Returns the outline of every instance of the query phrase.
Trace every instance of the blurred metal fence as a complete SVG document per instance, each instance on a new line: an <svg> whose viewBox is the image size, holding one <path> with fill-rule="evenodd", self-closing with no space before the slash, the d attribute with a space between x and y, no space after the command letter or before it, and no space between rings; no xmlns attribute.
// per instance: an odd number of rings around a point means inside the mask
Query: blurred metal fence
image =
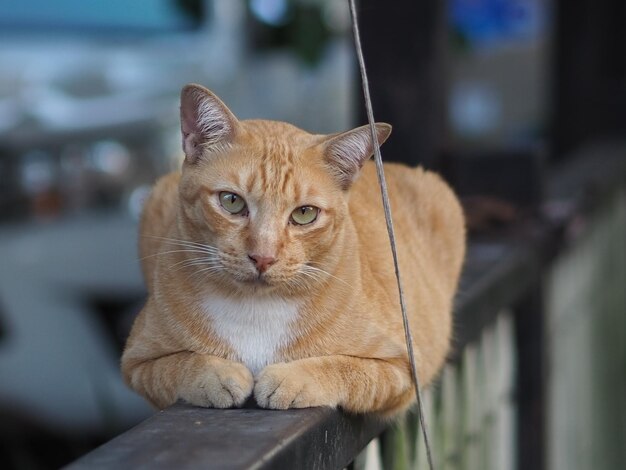
<svg viewBox="0 0 626 470"><path fill-rule="evenodd" d="M495 323L485 329L479 341L465 348L458 363L446 365L438 384L425 392L425 412L430 424L435 462L440 469L496 469L501 470L515 468L516 443L515 380L516 372L514 323L511 312L505 310L498 317ZM380 437L371 442L355 462L355 469L364 470L386 469L391 470L428 469L423 442L419 433L417 417L411 414L400 422L394 425Z"/></svg>

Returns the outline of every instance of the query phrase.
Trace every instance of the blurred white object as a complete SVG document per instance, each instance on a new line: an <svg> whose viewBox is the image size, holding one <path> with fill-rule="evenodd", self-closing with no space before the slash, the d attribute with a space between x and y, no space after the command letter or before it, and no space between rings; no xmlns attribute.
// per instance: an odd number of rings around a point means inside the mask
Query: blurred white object
<svg viewBox="0 0 626 470"><path fill-rule="evenodd" d="M454 130L462 136L471 137L480 136L494 131L497 127L501 118L501 105L497 90L485 83L477 82L457 82L452 90L450 101L450 112L451 120Z"/></svg>
<svg viewBox="0 0 626 470"><path fill-rule="evenodd" d="M131 220L119 217L82 219L35 228L29 225L0 231L0 294L3 310L2 320L6 330L0 355L0 403L36 420L41 425L71 433L91 433L107 429L111 432L124 430L147 416L152 412L144 400L128 389L121 379L118 354L100 319L89 309L88 296L100 293L142 296L143 290L136 250L136 224Z"/></svg>

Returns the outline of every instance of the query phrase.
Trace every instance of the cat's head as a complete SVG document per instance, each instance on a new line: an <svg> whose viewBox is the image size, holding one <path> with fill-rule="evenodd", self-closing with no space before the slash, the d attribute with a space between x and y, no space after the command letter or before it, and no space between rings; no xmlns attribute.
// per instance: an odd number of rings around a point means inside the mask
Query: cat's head
<svg viewBox="0 0 626 470"><path fill-rule="evenodd" d="M296 295L334 280L332 273L341 257L356 247L344 247L345 226L349 224L348 201L351 187L364 163L373 153L371 132L368 126L333 135L313 135L286 123L260 120L239 120L214 94L199 85L187 85L181 92L181 125L183 149L185 153L180 189L180 226L189 241L210 246L209 261L196 267L203 269L206 280L239 292L276 292L282 295ZM379 143L384 142L392 129L388 124L376 124Z"/></svg>

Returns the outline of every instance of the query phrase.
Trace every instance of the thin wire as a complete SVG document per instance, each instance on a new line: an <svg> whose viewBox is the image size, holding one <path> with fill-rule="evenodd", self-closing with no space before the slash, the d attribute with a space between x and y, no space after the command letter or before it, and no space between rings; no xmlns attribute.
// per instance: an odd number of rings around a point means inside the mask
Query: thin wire
<svg viewBox="0 0 626 470"><path fill-rule="evenodd" d="M431 448L423 408L422 400L413 347L413 340L410 328L400 274L395 237L387 187L374 119L368 81L361 44L355 0L349 0L354 40L357 54L368 120L371 132L372 141L374 145L374 156L381 193L388 234L392 253L404 328L408 354L417 401L418 414L430 470L434 470Z"/></svg>

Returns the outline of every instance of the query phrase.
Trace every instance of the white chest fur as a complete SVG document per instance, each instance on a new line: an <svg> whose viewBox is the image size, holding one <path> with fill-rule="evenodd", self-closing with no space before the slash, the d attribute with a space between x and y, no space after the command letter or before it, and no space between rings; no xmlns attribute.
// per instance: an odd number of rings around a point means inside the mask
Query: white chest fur
<svg viewBox="0 0 626 470"><path fill-rule="evenodd" d="M289 343L291 338L290 325L296 318L298 314L298 307L297 303L278 298L238 299L212 296L206 299L203 306L205 313L211 318L211 325L215 333L233 349L243 363L255 374L259 372L267 365L275 362L275 355L279 349Z"/></svg>

